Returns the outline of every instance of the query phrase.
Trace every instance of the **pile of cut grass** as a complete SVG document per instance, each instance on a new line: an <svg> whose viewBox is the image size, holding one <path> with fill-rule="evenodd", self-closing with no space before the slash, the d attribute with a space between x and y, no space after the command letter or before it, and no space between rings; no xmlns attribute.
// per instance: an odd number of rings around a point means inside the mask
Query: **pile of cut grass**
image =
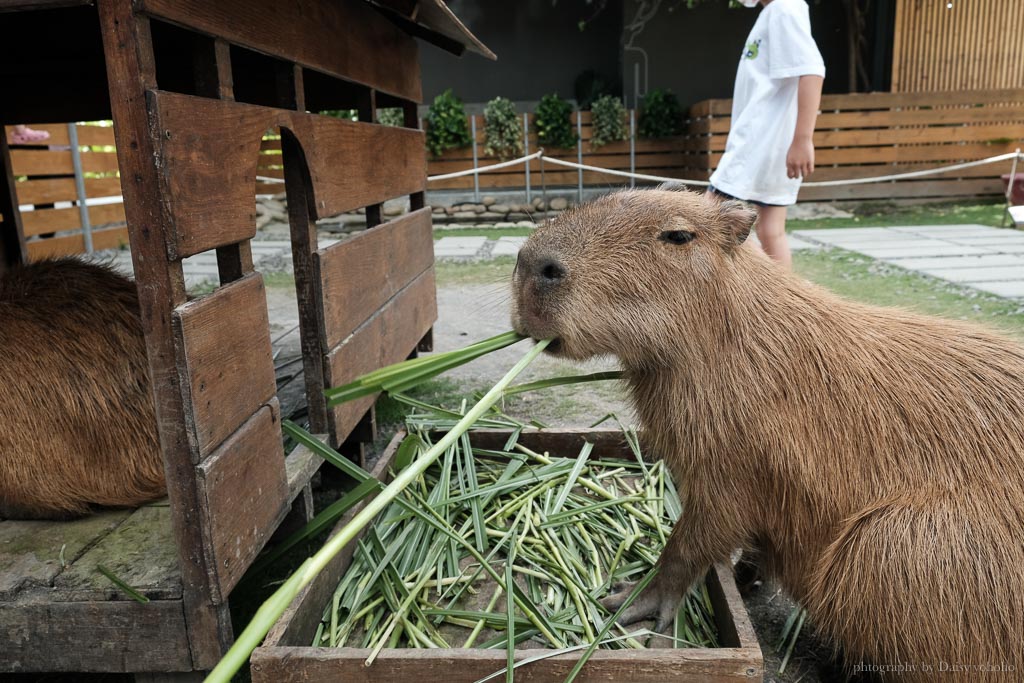
<svg viewBox="0 0 1024 683"><path fill-rule="evenodd" d="M589 442L577 455L537 453L517 442L523 424L492 409L477 424L513 430L502 450L473 448L469 434L464 434L384 511L360 542L350 566L326 608L313 645L320 647L356 647L370 649L369 664L383 648L489 648L509 650L520 648L571 648L593 644L610 649L645 647L646 637L620 627L599 601L619 583L639 581L650 573L681 510L677 494L663 463L644 463L634 433L623 432L636 459L593 459ZM716 640L709 598L704 587L697 587L685 599L675 622L674 644L712 648ZM410 401L416 409L408 421L409 432L395 464L400 470L412 452L430 448L435 431L448 428L461 414Z"/></svg>

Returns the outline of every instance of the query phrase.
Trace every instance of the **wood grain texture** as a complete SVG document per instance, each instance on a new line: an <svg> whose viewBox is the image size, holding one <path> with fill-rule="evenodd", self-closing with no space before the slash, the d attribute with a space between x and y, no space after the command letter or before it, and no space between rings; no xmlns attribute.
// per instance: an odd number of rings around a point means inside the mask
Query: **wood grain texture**
<svg viewBox="0 0 1024 683"><path fill-rule="evenodd" d="M0 631L3 635L3 646L0 650L0 671L78 672L189 671L192 667L181 600L155 601L145 604L128 600L101 602L34 602L23 604L0 603Z"/></svg>
<svg viewBox="0 0 1024 683"><path fill-rule="evenodd" d="M61 201L72 201L77 199L75 184L73 177L65 178L29 179L16 184L16 188L19 204L43 204ZM116 177L103 177L101 178L88 178L84 180L87 198L115 196L121 194L120 179Z"/></svg>
<svg viewBox="0 0 1024 683"><path fill-rule="evenodd" d="M127 601L131 597L97 570L101 564L130 586L152 600L180 599L182 594L181 576L178 557L171 530L171 512L169 507L157 506L145 506L133 511L112 533L107 534L56 578L51 601L70 602L105 601Z"/></svg>
<svg viewBox="0 0 1024 683"><path fill-rule="evenodd" d="M342 385L369 371L407 358L436 320L437 313L434 271L430 268L419 276L325 357L326 382L329 387ZM336 443L343 441L373 404L376 396L368 396L329 409L328 420L331 436Z"/></svg>
<svg viewBox="0 0 1024 683"><path fill-rule="evenodd" d="M158 157L162 190L174 219L173 234L168 244L168 257L179 258L254 237L255 233L255 208L253 200L262 135L276 126L289 130L296 137L313 186L316 219L333 215L424 189L426 172L426 163L421 132L239 103L213 100L166 92L150 93L160 132ZM196 119L204 120L204 126L194 126ZM360 173L350 172L358 166Z"/></svg>
<svg viewBox="0 0 1024 683"><path fill-rule="evenodd" d="M80 232L75 234L58 236L51 238L28 241L25 244L29 262L45 258L79 254L85 251L84 236ZM94 230L92 234L93 246L96 250L124 248L129 242L129 232L124 226L100 230Z"/></svg>
<svg viewBox="0 0 1024 683"><path fill-rule="evenodd" d="M335 77L362 84L402 98L419 102L421 97L418 51L415 40L390 22L368 4L359 0L335 0L331 2L304 0L283 3L272 0L219 0L215 2L200 0L142 0L139 4L142 12L255 50L312 68Z"/></svg>
<svg viewBox="0 0 1024 683"><path fill-rule="evenodd" d="M78 230L82 228L81 215L77 207L68 208L36 210L22 213L22 219L23 229L26 237L61 231ZM123 205L119 203L114 203L87 207L91 226L98 228L109 224L124 223L126 219Z"/></svg>
<svg viewBox="0 0 1024 683"><path fill-rule="evenodd" d="M505 667L506 655L503 651L474 649L385 649L369 668L363 663L371 651L357 648L308 648L327 602L351 562L351 551L339 556L298 596L250 659L253 683L352 681L379 683L412 679L426 683L471 683ZM715 603L720 639L733 647L597 651L576 680L597 683L639 682L678 683L761 680L763 673L762 655L728 566L715 566L705 579ZM576 663L578 654L570 654L530 664L516 671L516 680L549 683L561 682ZM558 449L561 441L576 442L586 434L599 442L610 443L615 430L569 430L563 440L561 429L530 433L536 449L570 456ZM387 483L389 468L404 434L397 434L371 474ZM473 434L472 438L487 443L508 440L511 430L484 430L485 434ZM335 532L360 511L359 505L340 519ZM624 444L612 457L632 459L633 455ZM515 653L517 661L535 655L537 651L520 650Z"/></svg>
<svg viewBox="0 0 1024 683"><path fill-rule="evenodd" d="M251 273L241 279L224 286L209 295L178 307L173 314L175 334L182 356L179 363L179 379L187 396L185 419L191 445L194 462L199 462L273 397L276 391L265 290L261 274Z"/></svg>
<svg viewBox="0 0 1024 683"><path fill-rule="evenodd" d="M22 521L8 520L0 521L0 601L13 601L22 590L49 589L58 575L65 569L60 560L62 554L66 565L73 565L83 553L120 525L130 515L129 510L104 511L81 519L67 521Z"/></svg>
<svg viewBox="0 0 1024 683"><path fill-rule="evenodd" d="M289 503L289 493L281 441L280 413L277 398L272 398L270 404L261 408L218 449L198 466L198 483L202 503L200 519L204 533L204 550L215 602L223 602L286 514Z"/></svg>
<svg viewBox="0 0 1024 683"><path fill-rule="evenodd" d="M315 267L323 301L322 349L325 353L339 344L355 329L369 318L385 303L433 264L433 241L430 209L422 209L362 232L349 239L320 250L315 254Z"/></svg>

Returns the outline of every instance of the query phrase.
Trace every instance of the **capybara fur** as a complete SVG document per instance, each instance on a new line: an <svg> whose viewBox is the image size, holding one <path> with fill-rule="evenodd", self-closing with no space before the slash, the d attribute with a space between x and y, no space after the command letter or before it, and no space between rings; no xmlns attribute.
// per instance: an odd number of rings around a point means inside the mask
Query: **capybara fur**
<svg viewBox="0 0 1024 683"><path fill-rule="evenodd" d="M165 495L165 482L135 283L105 267L67 258L17 266L0 275L0 518L67 518L85 514L95 506L134 506Z"/></svg>
<svg viewBox="0 0 1024 683"><path fill-rule="evenodd" d="M550 352L574 360L609 354L618 356L649 450L666 460L680 490L684 511L662 554L656 578L621 620L669 619L685 589L739 547L758 548L766 570L806 608L818 629L841 648L847 663L908 668L890 677L900 680L1018 681L1024 673L1024 347L980 326L848 301L787 272L745 241L756 215L747 205L683 191L649 190L613 193L542 225L523 247L513 276L515 328L537 339L554 338ZM622 592L607 604L622 604Z"/></svg>

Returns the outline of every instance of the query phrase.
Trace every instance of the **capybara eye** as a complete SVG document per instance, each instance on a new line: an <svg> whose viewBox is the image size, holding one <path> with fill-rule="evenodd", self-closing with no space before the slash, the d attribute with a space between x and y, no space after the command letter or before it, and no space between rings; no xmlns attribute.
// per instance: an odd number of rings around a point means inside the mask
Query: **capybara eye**
<svg viewBox="0 0 1024 683"><path fill-rule="evenodd" d="M683 245L689 243L695 238L695 234L688 231L676 230L660 232L659 238L660 240L676 245Z"/></svg>

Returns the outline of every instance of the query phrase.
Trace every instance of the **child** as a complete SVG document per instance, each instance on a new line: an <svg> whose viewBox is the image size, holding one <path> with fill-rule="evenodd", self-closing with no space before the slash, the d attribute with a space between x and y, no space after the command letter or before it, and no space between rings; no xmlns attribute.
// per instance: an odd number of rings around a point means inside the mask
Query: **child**
<svg viewBox="0 0 1024 683"><path fill-rule="evenodd" d="M785 228L787 206L795 203L802 178L814 171L813 135L825 71L824 63L810 31L809 10L805 0L740 0L746 7L764 6L749 36L739 63L734 91L731 126L724 155L711 180L709 191L725 197L743 199L758 207L757 235L765 252L788 267L791 261Z"/></svg>

